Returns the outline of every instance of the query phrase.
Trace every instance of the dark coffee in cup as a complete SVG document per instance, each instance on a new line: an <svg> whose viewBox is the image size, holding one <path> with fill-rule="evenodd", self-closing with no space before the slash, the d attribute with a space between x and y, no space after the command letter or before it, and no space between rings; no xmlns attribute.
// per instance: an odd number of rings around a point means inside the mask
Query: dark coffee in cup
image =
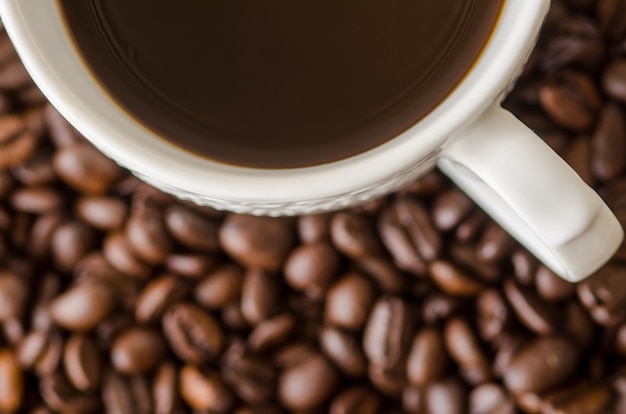
<svg viewBox="0 0 626 414"><path fill-rule="evenodd" d="M120 0L58 0L77 47L94 76L113 99L138 121L174 145L219 162L253 167L282 168L317 165L349 157L386 142L419 121L449 94L471 68L483 49L497 21L504 0Z"/></svg>

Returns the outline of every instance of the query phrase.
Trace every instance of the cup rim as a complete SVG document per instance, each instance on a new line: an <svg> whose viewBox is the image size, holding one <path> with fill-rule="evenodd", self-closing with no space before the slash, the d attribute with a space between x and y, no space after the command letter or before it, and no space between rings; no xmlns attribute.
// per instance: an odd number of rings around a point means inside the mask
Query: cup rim
<svg viewBox="0 0 626 414"><path fill-rule="evenodd" d="M449 96L423 119L401 134L372 149L349 158L317 166L276 170L241 167L220 163L189 153L162 139L123 111L101 87L84 64L64 26L57 0L2 0L0 4L0 14L9 35L32 78L53 105L94 145L122 166L143 177L172 189L221 199L247 203L273 203L294 202L333 197L371 187L388 178L403 173L432 158L454 132L474 119L502 94L519 73L536 39L550 0L505 0L502 12L489 41L478 60Z"/></svg>

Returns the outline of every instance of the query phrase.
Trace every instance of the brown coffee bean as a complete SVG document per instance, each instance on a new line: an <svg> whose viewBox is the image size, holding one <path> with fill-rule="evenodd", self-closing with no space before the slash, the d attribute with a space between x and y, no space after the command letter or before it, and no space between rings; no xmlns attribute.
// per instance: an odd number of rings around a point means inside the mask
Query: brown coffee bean
<svg viewBox="0 0 626 414"><path fill-rule="evenodd" d="M592 137L591 170L596 178L605 181L618 177L621 172L626 168L626 122L624 119L626 115L622 109L617 104L611 103L607 103L603 108L600 113L595 131Z"/></svg>
<svg viewBox="0 0 626 414"><path fill-rule="evenodd" d="M0 118L0 169L5 169L20 164L31 156L34 152L38 143L37 135L28 129L27 125L22 117L14 115L2 115Z"/></svg>
<svg viewBox="0 0 626 414"><path fill-rule="evenodd" d="M58 270L69 273L79 261L82 258L93 248L95 244L96 236L91 228L78 221L71 221L57 226L51 236L50 244L52 257Z"/></svg>
<svg viewBox="0 0 626 414"><path fill-rule="evenodd" d="M179 390L180 394L186 403L194 409L208 411L214 413L226 413L230 411L235 402L234 397L230 391L223 382L218 372L214 371L201 372L198 367L187 365L180 370L180 379Z"/></svg>
<svg viewBox="0 0 626 414"><path fill-rule="evenodd" d="M540 297L527 288L518 286L511 278L504 282L504 292L509 303L520 321L529 329L538 334L544 335L554 332L560 324L562 320L563 314L558 305L542 301Z"/></svg>
<svg viewBox="0 0 626 414"><path fill-rule="evenodd" d="M318 354L313 354L297 364L283 371L278 380L278 396L282 404L289 410L310 410L318 407L328 400L338 382L339 378L336 371L324 357Z"/></svg>
<svg viewBox="0 0 626 414"><path fill-rule="evenodd" d="M329 409L329 414L376 414L380 412L381 404L381 398L372 390L365 386L353 386L346 389L333 399Z"/></svg>
<svg viewBox="0 0 626 414"><path fill-rule="evenodd" d="M113 267L123 273L133 277L142 278L148 278L152 272L152 268L149 264L142 260L133 253L125 234L121 231L113 231L106 236L103 242L103 254Z"/></svg>
<svg viewBox="0 0 626 414"><path fill-rule="evenodd" d="M610 63L605 70L602 77L602 85L605 93L614 99L622 102L626 102L626 58L618 59Z"/></svg>
<svg viewBox="0 0 626 414"><path fill-rule="evenodd" d="M420 256L426 261L432 261L438 256L442 246L441 238L430 219L428 211L421 203L414 199L405 198L397 200L394 206L400 224L403 225L412 241Z"/></svg>
<svg viewBox="0 0 626 414"><path fill-rule="evenodd" d="M403 362L407 355L409 345L413 335L413 318L408 304L398 297L384 296L377 300L369 317L363 336L363 348L366 355L372 364L384 367L394 367Z"/></svg>
<svg viewBox="0 0 626 414"><path fill-rule="evenodd" d="M102 388L102 402L107 413L132 414L136 414L137 410L128 380L112 370L109 370L104 376Z"/></svg>
<svg viewBox="0 0 626 414"><path fill-rule="evenodd" d="M372 222L366 217L362 215L345 212L341 212L333 215L330 222L330 233L333 244L340 252L349 257L355 259L370 256L376 256L382 253L382 247L379 240L376 236L375 229Z"/></svg>
<svg viewBox="0 0 626 414"><path fill-rule="evenodd" d="M466 273L449 262L441 260L437 260L428 265L428 271L434 283L445 292L453 296L466 297L472 297L477 295L482 291L486 289L486 285L482 282Z"/></svg>
<svg viewBox="0 0 626 414"><path fill-rule="evenodd" d="M186 277L193 279L199 278L207 274L215 265L217 261L215 257L206 255L206 253L199 254L193 253L178 253L172 254L166 259L165 265L168 271Z"/></svg>
<svg viewBox="0 0 626 414"><path fill-rule="evenodd" d="M176 367L172 362L164 362L157 370L154 377L151 392L154 409L154 414L174 414L178 407L178 394L177 385L178 379Z"/></svg>
<svg viewBox="0 0 626 414"><path fill-rule="evenodd" d="M296 320L291 314L282 314L263 321L257 325L248 337L247 343L249 348L252 352L264 352L279 345L287 339L296 326Z"/></svg>
<svg viewBox="0 0 626 414"><path fill-rule="evenodd" d="M330 232L330 228L329 224L331 215L327 214L314 214L316 215L311 215L299 217L297 225L299 238L305 244L310 244L328 240Z"/></svg>
<svg viewBox="0 0 626 414"><path fill-rule="evenodd" d="M101 153L88 143L76 143L62 148L57 151L53 159L53 165L58 177L64 181L68 186L82 193L93 194L100 194L104 192L120 177L121 169L111 160Z"/></svg>
<svg viewBox="0 0 626 414"><path fill-rule="evenodd" d="M477 258L482 261L491 263L500 261L506 257L515 246L515 242L505 230L493 221L489 221L485 227L482 235L477 243L476 250Z"/></svg>
<svg viewBox="0 0 626 414"><path fill-rule="evenodd" d="M39 260L46 259L50 252L52 236L55 230L62 222L62 218L60 213L56 211L53 211L39 216L34 222L31 228L28 245L27 249L32 256Z"/></svg>
<svg viewBox="0 0 626 414"><path fill-rule="evenodd" d="M461 382L455 378L451 377L430 385L427 389L426 394L426 405L428 414L460 414L466 412L467 404L467 394Z"/></svg>
<svg viewBox="0 0 626 414"><path fill-rule="evenodd" d="M60 368L64 345L63 337L61 335L57 330L52 330L47 333L47 346L43 352L35 362L34 370L37 375L41 377L51 375Z"/></svg>
<svg viewBox="0 0 626 414"><path fill-rule="evenodd" d="M516 281L521 285L527 287L533 286L535 282L535 276L538 263L537 259L526 250L520 248L513 252L511 256L511 262L513 266L514 274Z"/></svg>
<svg viewBox="0 0 626 414"><path fill-rule="evenodd" d="M497 263L482 261L477 254L477 250L473 244L465 243L454 243L451 247L449 253L449 259L456 263L461 267L471 272L483 281L490 283L499 282L503 276L502 272Z"/></svg>
<svg viewBox="0 0 626 414"><path fill-rule="evenodd" d="M592 186L595 182L594 177L591 171L591 140L586 136L580 136L574 140L564 152L563 157L567 163L571 166L588 185Z"/></svg>
<svg viewBox="0 0 626 414"><path fill-rule="evenodd" d="M51 140L56 147L63 147L85 140L51 104L47 104L44 109L43 114L47 129L49 132Z"/></svg>
<svg viewBox="0 0 626 414"><path fill-rule="evenodd" d="M382 394L392 399L398 400L402 396L404 390L408 387L408 383L404 366L388 368L374 364L370 364L368 367L368 378L371 384Z"/></svg>
<svg viewBox="0 0 626 414"><path fill-rule="evenodd" d="M566 306L566 315L563 327L563 331L567 333L580 344L581 348L586 349L590 347L596 336L596 328L589 314L578 301L569 301Z"/></svg>
<svg viewBox="0 0 626 414"><path fill-rule="evenodd" d="M219 223L215 220L200 214L179 204L173 204L166 209L165 216L165 223L169 231L176 240L188 248L200 251L215 251L218 247L218 237Z"/></svg>
<svg viewBox="0 0 626 414"><path fill-rule="evenodd" d="M24 394L24 388L25 388L23 375L17 363L15 355L13 351L3 347L0 351L0 410L4 412L16 412L22 405Z"/></svg>
<svg viewBox="0 0 626 414"><path fill-rule="evenodd" d="M235 341L227 350L222 358L221 371L225 380L241 399L250 404L254 405L267 403L275 396L277 376L275 369L272 365L262 359L245 354L243 344Z"/></svg>
<svg viewBox="0 0 626 414"><path fill-rule="evenodd" d="M27 71L19 60L15 59L0 66L0 89L7 90L17 90L22 89L29 85L32 81Z"/></svg>
<svg viewBox="0 0 626 414"><path fill-rule="evenodd" d="M543 411L550 414L562 413L577 414L617 412L615 411L609 411L609 405L613 397L613 393L609 385L605 384L592 384L584 383L558 392L545 398Z"/></svg>
<svg viewBox="0 0 626 414"><path fill-rule="evenodd" d="M490 289L483 292L476 300L476 312L478 333L483 340L491 342L497 340L509 328L512 323L512 317L511 312L500 292L494 289Z"/></svg>
<svg viewBox="0 0 626 414"><path fill-rule="evenodd" d="M289 253L295 239L292 224L289 220L266 217L259 217L232 214L228 216L219 231L219 238L222 249L236 260L245 266L262 268L271 271L276 271L281 268Z"/></svg>
<svg viewBox="0 0 626 414"><path fill-rule="evenodd" d="M241 300L241 306L242 314L250 324L258 324L272 315L277 307L277 301L279 297L278 282L276 277L258 269L250 269L245 274L242 285Z"/></svg>
<svg viewBox="0 0 626 414"><path fill-rule="evenodd" d="M21 212L36 214L42 214L54 210L60 209L63 204L63 198L61 194L52 188L45 186L35 186L31 187L23 187L13 192L10 199L11 205L13 208Z"/></svg>
<svg viewBox="0 0 626 414"><path fill-rule="evenodd" d="M444 231L450 231L459 225L472 209L474 205L470 199L463 193L457 189L453 189L445 192L437 197L433 205L432 215L434 223L439 230Z"/></svg>
<svg viewBox="0 0 626 414"><path fill-rule="evenodd" d="M534 392L539 393L547 391L569 379L578 366L581 355L579 347L571 339L559 336L544 336L532 340L519 349L508 366L503 378L507 388L513 392Z"/></svg>
<svg viewBox="0 0 626 414"><path fill-rule="evenodd" d="M165 227L161 214L156 209L145 209L141 212L132 214L126 223L125 232L127 243L132 252L139 258L147 263L154 264L162 264L167 258L174 246Z"/></svg>
<svg viewBox="0 0 626 414"><path fill-rule="evenodd" d="M336 274L340 265L340 256L328 242L320 242L303 245L293 250L287 259L283 271L285 279L290 286L294 289L306 293L308 297L318 298L322 296L326 291L332 279Z"/></svg>
<svg viewBox="0 0 626 414"><path fill-rule="evenodd" d="M603 30L610 38L617 39L621 38L626 32L626 16L626 4L621 0L598 0L596 4L596 14L601 27Z"/></svg>
<svg viewBox="0 0 626 414"><path fill-rule="evenodd" d="M602 307L610 311L620 309L626 301L626 286L623 282L624 273L626 267L610 263L603 267L589 278L578 284L577 289L580 300L588 309L598 307Z"/></svg>
<svg viewBox="0 0 626 414"><path fill-rule="evenodd" d="M73 334L66 342L63 355L63 364L66 376L76 389L84 392L95 391L100 385L103 372L103 363L95 341L91 338L82 334Z"/></svg>
<svg viewBox="0 0 626 414"><path fill-rule="evenodd" d="M77 391L68 381L61 371L57 371L40 379L39 387L41 396L48 407L56 412L71 413L86 413L97 412L101 409L100 404L100 399L94 394L88 394ZM121 412L119 411L108 411L109 412Z"/></svg>
<svg viewBox="0 0 626 414"><path fill-rule="evenodd" d="M469 396L469 414L516 414L515 404L507 395L505 391L501 386L494 383L486 383L473 389Z"/></svg>
<svg viewBox="0 0 626 414"><path fill-rule="evenodd" d="M321 348L325 354L346 376L357 378L362 376L366 373L367 363L365 356L361 350L358 337L353 334L331 327L324 327L319 335L319 339Z"/></svg>
<svg viewBox="0 0 626 414"><path fill-rule="evenodd" d="M388 208L379 215L378 226L378 230L379 236L385 247L391 255L397 267L403 270L420 276L426 274L426 264L424 259L420 256L405 229L400 222L394 209Z"/></svg>
<svg viewBox="0 0 626 414"><path fill-rule="evenodd" d="M474 386L491 380L491 374L488 360L477 338L468 322L463 319L457 317L448 321L444 329L444 339L447 351L454 361L460 366L466 381Z"/></svg>
<svg viewBox="0 0 626 414"><path fill-rule="evenodd" d="M455 235L457 240L461 242L468 242L474 240L482 231L485 224L489 219L487 215L481 210L475 210L469 214L465 220L458 224L456 228Z"/></svg>
<svg viewBox="0 0 626 414"><path fill-rule="evenodd" d="M29 370L33 368L38 360L44 353L48 344L47 332L45 332L34 330L24 336L15 349L15 357L19 365L22 369Z"/></svg>
<svg viewBox="0 0 626 414"><path fill-rule="evenodd" d="M380 290L390 294L398 294L404 292L407 287L408 281L404 274L386 258L378 257L364 257L356 263L358 269L372 278Z"/></svg>
<svg viewBox="0 0 626 414"><path fill-rule="evenodd" d="M585 74L569 70L565 70L555 73L540 90L540 100L543 108L553 120L563 127L576 131L588 130L593 124L601 104L601 99L597 89L592 80Z"/></svg>
<svg viewBox="0 0 626 414"><path fill-rule="evenodd" d="M423 387L433 382L440 380L445 374L448 368L448 356L445 350L444 343L441 333L437 330L432 328L424 328L415 335L408 357L407 364L407 377L410 383L417 387Z"/></svg>
<svg viewBox="0 0 626 414"><path fill-rule="evenodd" d="M164 313L169 306L183 299L186 295L188 291L188 286L180 280L174 276L166 274L152 280L146 285L137 298L134 311L136 320L140 323L144 324L157 321Z"/></svg>
<svg viewBox="0 0 626 414"><path fill-rule="evenodd" d="M422 307L422 317L425 323L431 325L436 325L443 321L447 320L452 315L456 313L460 310L462 303L457 299L437 292L433 292L424 299Z"/></svg>
<svg viewBox="0 0 626 414"><path fill-rule="evenodd" d="M166 352L166 345L164 340L159 332L148 328L135 327L126 330L118 335L111 347L111 361L115 369L124 374L139 374L154 370L162 360Z"/></svg>
<svg viewBox="0 0 626 414"><path fill-rule="evenodd" d="M244 271L238 266L231 263L227 263L217 268L208 274L198 283L194 290L194 297L197 302L203 306L210 309L218 309L222 308L228 303L240 297L243 283Z"/></svg>
<svg viewBox="0 0 626 414"><path fill-rule="evenodd" d="M567 299L573 297L576 293L576 285L566 281L557 275L545 266L540 265L536 273L535 280L537 291L542 298L549 301L558 301Z"/></svg>
<svg viewBox="0 0 626 414"><path fill-rule="evenodd" d="M243 314L241 305L240 301L236 300L226 304L222 307L221 312L221 319L225 327L236 332L248 331L251 327L249 323Z"/></svg>
<svg viewBox="0 0 626 414"><path fill-rule="evenodd" d="M186 362L198 364L212 360L221 352L224 344L224 338L222 330L218 323L211 315L195 305L188 303L179 303L170 307L163 317L163 329L166 337L172 349L176 355Z"/></svg>
<svg viewBox="0 0 626 414"><path fill-rule="evenodd" d="M28 298L28 286L23 278L19 275L9 271L0 272L0 321L5 321L11 318L21 317Z"/></svg>
<svg viewBox="0 0 626 414"><path fill-rule="evenodd" d="M82 284L71 287L53 300L49 307L50 315L54 323L68 330L87 331L96 327L115 308L115 300L112 290L105 286L100 284Z"/></svg>
<svg viewBox="0 0 626 414"><path fill-rule="evenodd" d="M52 153L47 150L38 150L22 163L14 165L11 169L12 174L19 182L28 187L43 186L51 184L56 179L56 175L52 166Z"/></svg>
<svg viewBox="0 0 626 414"><path fill-rule="evenodd" d="M375 299L375 292L373 286L365 277L360 274L355 272L351 272L341 277L330 287L326 296L325 314L325 318L327 322L333 325L351 330L358 330L362 329L366 322Z"/></svg>
<svg viewBox="0 0 626 414"><path fill-rule="evenodd" d="M592 20L585 17L573 16L571 18L565 19L560 19L558 23L554 29L555 33L549 38L542 53L541 60L541 67L549 73L567 66L572 65L582 66L586 69L595 69L601 62L605 56L606 48L603 42L602 35L596 23Z"/></svg>

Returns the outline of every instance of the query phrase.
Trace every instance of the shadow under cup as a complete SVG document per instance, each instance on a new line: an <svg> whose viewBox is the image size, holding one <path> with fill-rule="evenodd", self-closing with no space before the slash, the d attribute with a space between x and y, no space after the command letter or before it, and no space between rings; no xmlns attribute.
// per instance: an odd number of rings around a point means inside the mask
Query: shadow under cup
<svg viewBox="0 0 626 414"><path fill-rule="evenodd" d="M210 2L155 0L89 0L83 1L57 0L79 53L100 85L119 106L147 128L177 147L214 161L239 166L274 169L314 166L347 158L375 147L397 136L419 121L448 96L464 77L479 57L495 26L503 5L503 0L443 0L432 2L367 0L315 1L274 0L265 2L253 0L218 0Z"/></svg>

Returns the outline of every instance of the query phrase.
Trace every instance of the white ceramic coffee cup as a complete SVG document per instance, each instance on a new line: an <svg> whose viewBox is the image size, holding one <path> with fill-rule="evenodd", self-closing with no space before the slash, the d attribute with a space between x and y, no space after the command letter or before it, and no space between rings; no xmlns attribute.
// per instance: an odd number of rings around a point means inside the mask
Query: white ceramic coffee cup
<svg viewBox="0 0 626 414"><path fill-rule="evenodd" d="M525 126L500 107L500 102L519 73L533 46L549 6L549 0L507 0L497 26L480 58L453 93L424 119L399 136L365 153L332 163L299 169L267 170L237 167L211 161L182 150L157 137L121 109L103 90L87 69L70 39L56 0L0 0L0 15L13 42L26 67L43 92L65 117L99 149L144 180L165 191L197 203L242 213L277 215L304 214L350 206L392 191L425 173L437 165L506 229L548 266L567 280L577 281L591 274L610 258L624 237L621 226L608 208L566 163Z"/></svg>

